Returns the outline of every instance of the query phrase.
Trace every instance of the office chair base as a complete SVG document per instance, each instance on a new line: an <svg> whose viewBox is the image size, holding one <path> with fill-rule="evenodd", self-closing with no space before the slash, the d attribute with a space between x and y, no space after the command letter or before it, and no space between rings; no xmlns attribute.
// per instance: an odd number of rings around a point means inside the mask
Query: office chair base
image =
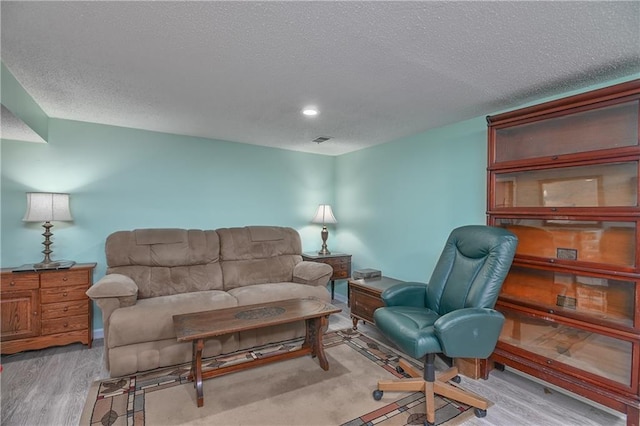
<svg viewBox="0 0 640 426"><path fill-rule="evenodd" d="M435 423L435 394L466 404L475 408L474 412L477 417L482 417L486 416L486 411L489 405L489 401L475 394L452 385L446 382L451 380L459 383L460 380L457 368L453 367L436 375L435 381L431 382L424 379L421 372L401 358L399 366L410 378L394 380L382 380L378 382L378 389L372 393L375 400L381 400L384 391L420 391L425 393L426 415L427 423Z"/></svg>

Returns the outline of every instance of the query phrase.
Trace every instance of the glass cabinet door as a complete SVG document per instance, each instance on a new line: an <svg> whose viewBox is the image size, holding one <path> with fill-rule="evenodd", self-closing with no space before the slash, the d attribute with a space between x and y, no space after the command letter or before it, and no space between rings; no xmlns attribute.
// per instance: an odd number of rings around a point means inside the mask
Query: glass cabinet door
<svg viewBox="0 0 640 426"><path fill-rule="evenodd" d="M495 162L501 162L519 160L541 157L547 157L638 145L638 100L605 107L519 125L495 129Z"/></svg>
<svg viewBox="0 0 640 426"><path fill-rule="evenodd" d="M571 220L561 219L526 219L509 217L511 218L495 218L495 225L505 228L517 235L519 240L516 254L522 256L531 256L547 259L560 259L570 261L590 262L600 264L609 269L622 267L635 268L636 262L637 222L627 221Z"/></svg>
<svg viewBox="0 0 640 426"><path fill-rule="evenodd" d="M637 197L638 161L607 163L595 165L499 173L495 173L495 193L492 209L533 207L547 208L551 211L561 208L629 207L638 207Z"/></svg>
<svg viewBox="0 0 640 426"><path fill-rule="evenodd" d="M598 277L587 274L568 273L518 266L513 266L504 282L500 296L500 300L532 306L545 312L570 316L576 314L592 322L607 322L612 326L632 328L634 324L636 282L628 279Z"/></svg>
<svg viewBox="0 0 640 426"><path fill-rule="evenodd" d="M498 346L502 347L506 344L525 350L541 358L546 365L567 370L582 371L594 376L595 380L601 381L606 380L615 385L630 388L631 384L633 341L626 340L542 319L520 314L514 311L501 309L506 319L501 334Z"/></svg>

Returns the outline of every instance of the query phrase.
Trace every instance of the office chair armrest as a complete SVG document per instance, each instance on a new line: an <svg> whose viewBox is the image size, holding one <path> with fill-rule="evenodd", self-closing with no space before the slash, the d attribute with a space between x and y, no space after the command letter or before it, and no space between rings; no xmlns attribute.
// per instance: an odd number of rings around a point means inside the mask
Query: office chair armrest
<svg viewBox="0 0 640 426"><path fill-rule="evenodd" d="M466 358L488 358L493 351L498 340L504 321L504 316L499 312L493 309L483 308L464 308L445 314L434 323L434 330L440 342L444 354L453 358L459 357Z"/></svg>
<svg viewBox="0 0 640 426"><path fill-rule="evenodd" d="M381 297L386 306L404 306L423 307L425 306L426 284L417 282L405 282L389 287L382 292Z"/></svg>

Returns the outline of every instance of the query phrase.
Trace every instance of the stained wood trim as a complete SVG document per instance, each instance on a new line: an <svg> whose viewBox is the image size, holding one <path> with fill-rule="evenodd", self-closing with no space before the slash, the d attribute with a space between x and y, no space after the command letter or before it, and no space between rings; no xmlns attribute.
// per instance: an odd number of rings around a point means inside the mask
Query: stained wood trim
<svg viewBox="0 0 640 426"><path fill-rule="evenodd" d="M640 92L640 79L636 79L631 81L559 99L491 116L487 116L487 123L492 126L499 126L518 121L522 121L536 117L547 116L557 112L573 108L577 108L598 103L603 106L603 102L613 100L618 103L634 99Z"/></svg>

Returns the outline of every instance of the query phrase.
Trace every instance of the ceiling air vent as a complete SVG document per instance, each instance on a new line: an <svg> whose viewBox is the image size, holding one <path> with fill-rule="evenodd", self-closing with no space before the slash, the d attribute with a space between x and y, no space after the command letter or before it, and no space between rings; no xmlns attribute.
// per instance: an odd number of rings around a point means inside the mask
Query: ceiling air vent
<svg viewBox="0 0 640 426"><path fill-rule="evenodd" d="M332 139L329 137L318 137L311 142L315 142L319 144L329 140L330 139Z"/></svg>

